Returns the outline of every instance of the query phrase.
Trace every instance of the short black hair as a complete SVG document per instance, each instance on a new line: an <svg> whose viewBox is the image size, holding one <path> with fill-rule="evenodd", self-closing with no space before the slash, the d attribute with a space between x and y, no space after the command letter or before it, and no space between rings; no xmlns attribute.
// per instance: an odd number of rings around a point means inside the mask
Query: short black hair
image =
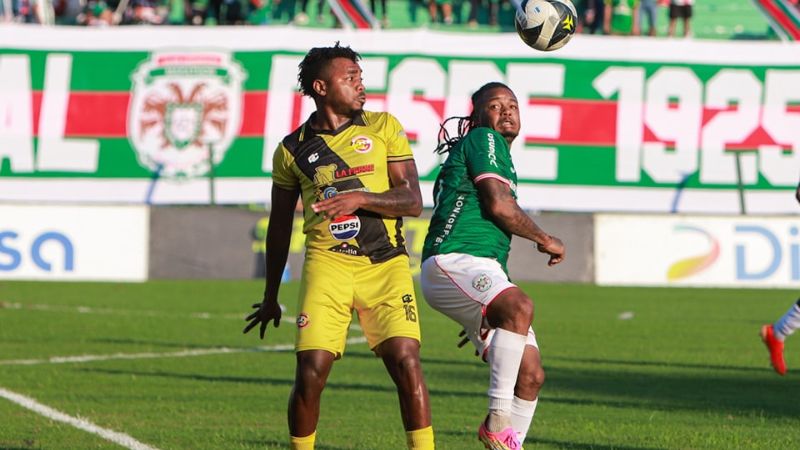
<svg viewBox="0 0 800 450"><path fill-rule="evenodd" d="M337 41L333 47L315 47L309 50L309 51L299 65L298 80L300 91L303 95L314 97L315 93L313 86L314 80L319 79L321 73L330 61L337 58L346 58L355 63L361 59L361 55L347 46L343 46Z"/></svg>

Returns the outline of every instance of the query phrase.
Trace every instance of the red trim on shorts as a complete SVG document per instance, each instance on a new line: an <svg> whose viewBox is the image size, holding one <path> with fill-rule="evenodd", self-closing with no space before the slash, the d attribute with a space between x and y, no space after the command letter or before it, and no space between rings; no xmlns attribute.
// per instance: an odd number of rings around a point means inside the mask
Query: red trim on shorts
<svg viewBox="0 0 800 450"><path fill-rule="evenodd" d="M457 287L466 297L477 303L481 304L481 302L472 297L457 284L453 277L450 276L438 263L437 256L440 256L436 254L433 258L434 262L442 273L451 281L453 285Z"/></svg>

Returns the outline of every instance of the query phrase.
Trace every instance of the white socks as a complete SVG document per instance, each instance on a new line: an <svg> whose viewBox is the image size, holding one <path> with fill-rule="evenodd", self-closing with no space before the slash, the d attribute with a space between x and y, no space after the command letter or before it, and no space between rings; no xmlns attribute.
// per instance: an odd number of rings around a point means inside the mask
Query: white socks
<svg viewBox="0 0 800 450"><path fill-rule="evenodd" d="M502 416L510 416L514 395L514 390L526 343L527 335L516 334L510 331L498 328L495 332L488 353L488 362L490 366L490 384L488 392L489 400L489 411L494 411Z"/></svg>
<svg viewBox="0 0 800 450"><path fill-rule="evenodd" d="M517 435L519 442L523 443L526 437L538 403L538 398L531 401L525 400L514 396L511 408L511 424Z"/></svg>
<svg viewBox="0 0 800 450"><path fill-rule="evenodd" d="M798 302L790 308L773 326L774 335L778 340L783 341L788 336L792 334L796 329L800 328L800 299Z"/></svg>

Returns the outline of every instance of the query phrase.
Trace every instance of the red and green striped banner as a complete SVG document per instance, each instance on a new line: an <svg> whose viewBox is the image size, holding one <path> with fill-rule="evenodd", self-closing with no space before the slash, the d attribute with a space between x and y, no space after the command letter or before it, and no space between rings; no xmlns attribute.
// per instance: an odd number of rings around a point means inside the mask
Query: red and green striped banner
<svg viewBox="0 0 800 450"><path fill-rule="evenodd" d="M798 210L792 195L800 169L800 46L763 42L729 42L578 36L563 50L545 53L529 49L513 34L451 34L424 30L395 32L297 30L287 27L213 28L125 28L104 30L2 26L0 30L0 201L207 203L268 202L272 152L279 141L310 114L314 103L296 93L297 65L308 48L342 42L361 52L369 109L390 111L401 120L412 142L427 201L441 159L433 154L440 123L446 117L469 113L469 95L484 82L499 80L509 84L521 100L522 134L513 145L521 201L526 208L571 211L675 211L728 213L740 211L737 188L741 176L749 213L789 213Z"/></svg>
<svg viewBox="0 0 800 450"><path fill-rule="evenodd" d="M800 40L800 12L796 3L788 0L752 0L756 6L764 15L771 27L782 40L789 41L796 41Z"/></svg>

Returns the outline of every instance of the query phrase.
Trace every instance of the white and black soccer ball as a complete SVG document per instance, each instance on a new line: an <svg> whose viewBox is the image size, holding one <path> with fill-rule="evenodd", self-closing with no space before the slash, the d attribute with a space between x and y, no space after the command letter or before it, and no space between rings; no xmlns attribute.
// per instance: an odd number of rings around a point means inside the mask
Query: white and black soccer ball
<svg viewBox="0 0 800 450"><path fill-rule="evenodd" d="M546 51L556 50L566 45L574 34L577 21L577 15L575 7L570 0L523 0L515 16L515 25L517 32L524 43L537 50Z"/></svg>

